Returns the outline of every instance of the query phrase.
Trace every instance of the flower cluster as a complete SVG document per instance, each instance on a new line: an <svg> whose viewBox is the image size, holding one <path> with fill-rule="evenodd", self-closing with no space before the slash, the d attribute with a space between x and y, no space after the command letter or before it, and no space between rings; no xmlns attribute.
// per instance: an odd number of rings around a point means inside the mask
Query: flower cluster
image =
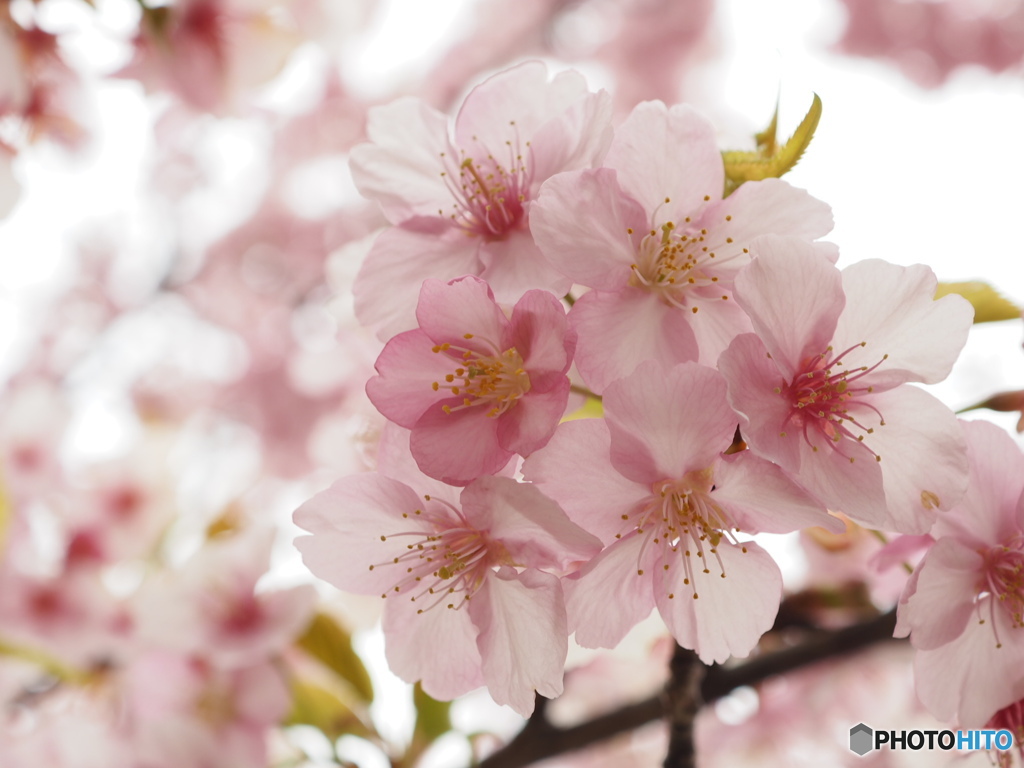
<svg viewBox="0 0 1024 768"><path fill-rule="evenodd" d="M356 313L386 341L366 392L387 421L376 473L343 478L299 508L294 520L313 535L297 540L309 569L344 590L382 595L388 661L395 672L438 698L451 698L480 685L524 715L533 710L533 694L558 695L570 632L583 647L613 647L656 607L675 640L708 663L748 655L774 622L783 591L779 566L750 536L820 527L839 534L846 526L831 510L875 529L920 535L962 500L968 485L967 444L953 412L915 385L945 378L966 339L973 311L959 296L935 300L936 280L929 269L865 260L840 272L835 245L820 240L833 226L829 206L778 178L746 182L726 197L725 170L712 125L692 108L645 101L613 127L604 93L589 93L575 72L549 77L543 64L528 63L497 74L469 93L450 132L445 117L411 98L371 112L369 142L353 151L353 174L362 194L379 203L390 224L370 247L356 284ZM601 403L603 417L562 422L578 394Z"/></svg>

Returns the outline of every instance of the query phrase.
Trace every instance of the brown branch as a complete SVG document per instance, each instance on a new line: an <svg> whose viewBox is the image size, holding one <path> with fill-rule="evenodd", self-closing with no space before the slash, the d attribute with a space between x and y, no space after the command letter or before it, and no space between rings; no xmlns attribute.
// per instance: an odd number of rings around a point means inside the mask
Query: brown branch
<svg viewBox="0 0 1024 768"><path fill-rule="evenodd" d="M671 676L665 692L665 714L669 728L669 748L663 764L665 768L696 768L696 753L694 733L695 719L702 704L701 684L706 668L694 652L676 645L670 665Z"/></svg>
<svg viewBox="0 0 1024 768"><path fill-rule="evenodd" d="M738 687L753 685L773 676L848 654L885 640L891 640L895 625L895 609L875 618L837 630L811 632L802 642L785 649L761 655L734 667L715 666L708 668L700 687L705 704L719 699ZM665 695L658 694L640 702L634 703L571 727L557 728L543 721L533 726L529 725L502 749L480 762L477 768L523 768L537 761L582 748L633 730L666 714Z"/></svg>

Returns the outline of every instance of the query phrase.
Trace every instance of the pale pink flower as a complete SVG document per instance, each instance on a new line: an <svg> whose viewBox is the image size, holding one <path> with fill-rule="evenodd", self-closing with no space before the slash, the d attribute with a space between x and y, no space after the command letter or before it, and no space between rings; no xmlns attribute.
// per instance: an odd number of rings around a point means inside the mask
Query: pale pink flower
<svg viewBox="0 0 1024 768"><path fill-rule="evenodd" d="M529 61L492 76L466 96L450 135L446 116L410 97L371 111L367 131L371 143L354 148L351 159L353 177L363 195L378 202L393 226L378 237L355 284L356 310L363 324L378 327L383 339L414 326L411 311L420 284L426 277L447 280L467 274L480 275L491 285L499 302L512 304L530 288L543 288L563 296L572 283L549 264L534 244L528 227L529 211L542 183L555 173L594 166L600 160L610 138L610 103L607 93L590 93L578 72L562 72L549 81L546 65Z"/></svg>
<svg viewBox="0 0 1024 768"><path fill-rule="evenodd" d="M134 41L134 57L117 76L138 79L150 90L170 90L195 109L217 113L234 109L241 94L265 83L280 71L290 54L302 41L287 3L270 0L178 0L165 6L145 7L140 30Z"/></svg>
<svg viewBox="0 0 1024 768"><path fill-rule="evenodd" d="M752 247L757 259L736 278L736 301L750 315L756 334L739 335L719 359L719 368L729 383L730 404L743 416L742 435L753 451L783 467L831 508L869 525L907 533L924 533L933 521L936 509L948 509L961 498L968 478L963 436L952 412L931 395L905 382L935 383L945 378L965 341L973 317L970 305L958 295L934 301L936 278L926 266L901 267L878 260L859 262L841 272L805 242L794 238L765 237Z"/></svg>
<svg viewBox="0 0 1024 768"><path fill-rule="evenodd" d="M496 702L509 705L525 717L534 709L534 691L553 698L562 692L562 673L567 651L566 617L559 577L542 569L561 573L574 561L586 560L600 549L599 541L571 522L557 505L533 487L505 477L481 477L460 491L402 467L399 472L418 488L379 473L346 477L302 505L295 513L295 523L314 534L296 540L308 568L344 591L380 595L385 599L383 622L389 666L398 676L410 682L421 679L424 690L437 699L450 699L485 684ZM395 441L382 443L382 467L391 471L398 465L388 459Z"/></svg>
<svg viewBox="0 0 1024 768"><path fill-rule="evenodd" d="M843 0L848 22L837 48L844 53L887 60L899 67L905 75L923 87L937 87L947 80L954 72L969 65L977 65L998 73L1018 65L1024 57L1024 5L1017 0L1006 2L981 2L970 0Z"/></svg>
<svg viewBox="0 0 1024 768"><path fill-rule="evenodd" d="M779 179L746 184L723 201L724 167L711 124L691 108L650 102L639 105L616 133L602 168L583 170L554 177L545 184L531 214L531 229L539 247L551 262L575 282L596 289L577 299L569 318L579 335L578 368L590 387L598 392L648 358L670 364L694 360L711 365L736 334L750 329L748 319L731 299L733 277L750 259L747 246L754 236L772 233L799 236L812 241L832 229L831 208Z"/></svg>
<svg viewBox="0 0 1024 768"><path fill-rule="evenodd" d="M532 455L524 464L524 476L561 505L570 518L592 530L610 546L565 583L570 628L584 647L612 647L656 606L677 641L709 663L747 655L774 620L781 597L781 573L772 558L757 544L738 540L737 532L786 532L815 525L841 531L843 523L831 517L777 467L747 451L723 456L732 443L738 419L726 402L726 383L715 370L689 362L667 369L650 360L627 377L611 384L604 394L605 420L582 419L561 425L547 447Z"/></svg>
<svg viewBox="0 0 1024 768"><path fill-rule="evenodd" d="M267 660L246 667L227 669L219 668L203 657L150 651L134 660L118 675L127 730L124 737L131 742L135 765L158 766L188 766L198 768L250 768L267 765L267 737L270 729L280 723L287 713L290 702L288 683L280 666Z"/></svg>
<svg viewBox="0 0 1024 768"><path fill-rule="evenodd" d="M701 63L717 53L712 37L715 6L714 0L629 0L602 8L609 15L620 14L614 27L614 37L603 43L596 53L596 58L610 68L616 79L614 94L616 105L624 111L645 100L654 99L677 100L689 74Z"/></svg>
<svg viewBox="0 0 1024 768"><path fill-rule="evenodd" d="M8 559L0 573L0 622L5 640L19 647L35 648L73 665L87 667L110 655L113 650L128 640L130 617L117 600L107 590L96 572L79 569L67 569L52 577L23 573L10 567Z"/></svg>
<svg viewBox="0 0 1024 768"><path fill-rule="evenodd" d="M970 481L965 495L954 508L941 514L931 532L936 541L914 573L900 602L896 636L907 636L918 650L915 664L918 695L931 712L943 720L956 719L963 727L982 727L998 710L1024 698L1024 553L1024 455L1011 438L997 426L980 422L963 422L970 460Z"/></svg>
<svg viewBox="0 0 1024 768"><path fill-rule="evenodd" d="M139 635L150 647L165 648L180 652L201 654L220 667L237 667L260 663L283 650L308 624L314 611L316 596L312 585L302 585L288 589L257 591L256 584L268 568L274 533L272 529L248 531L211 540L179 570L166 572L146 584L135 598Z"/></svg>
<svg viewBox="0 0 1024 768"><path fill-rule="evenodd" d="M470 276L446 284L436 280L424 281L417 310L420 328L402 333L389 340L376 363L378 374L367 385L367 395L385 417L412 431L411 450L423 473L459 486L477 477L498 471L515 454L527 455L543 446L550 438L566 408L570 385L566 374L572 361L575 336L568 328L564 308L552 294L539 290L528 291L516 304L509 320L496 303L488 285L478 278Z"/></svg>

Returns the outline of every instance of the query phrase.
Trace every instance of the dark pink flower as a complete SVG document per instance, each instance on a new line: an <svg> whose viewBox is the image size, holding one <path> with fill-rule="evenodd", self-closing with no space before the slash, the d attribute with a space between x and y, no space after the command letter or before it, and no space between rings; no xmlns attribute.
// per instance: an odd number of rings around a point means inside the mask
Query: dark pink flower
<svg viewBox="0 0 1024 768"><path fill-rule="evenodd" d="M497 472L515 454L527 455L547 443L565 409L570 386L566 373L572 361L575 337L568 329L563 307L555 297L544 291L530 290L517 302L509 320L498 307L486 282L470 276L446 284L436 280L424 281L417 310L420 328L397 335L388 343L375 364L379 375L368 382L367 395L385 417L412 431L412 452L423 473L460 486L481 475Z"/></svg>

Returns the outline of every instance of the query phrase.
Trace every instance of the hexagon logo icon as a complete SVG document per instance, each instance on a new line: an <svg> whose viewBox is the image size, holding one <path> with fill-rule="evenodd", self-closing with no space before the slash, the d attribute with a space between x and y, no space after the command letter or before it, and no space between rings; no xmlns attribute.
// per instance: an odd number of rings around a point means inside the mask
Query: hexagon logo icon
<svg viewBox="0 0 1024 768"><path fill-rule="evenodd" d="M860 723L850 729L849 747L851 751L862 757L873 749L873 732L871 728L864 723Z"/></svg>

